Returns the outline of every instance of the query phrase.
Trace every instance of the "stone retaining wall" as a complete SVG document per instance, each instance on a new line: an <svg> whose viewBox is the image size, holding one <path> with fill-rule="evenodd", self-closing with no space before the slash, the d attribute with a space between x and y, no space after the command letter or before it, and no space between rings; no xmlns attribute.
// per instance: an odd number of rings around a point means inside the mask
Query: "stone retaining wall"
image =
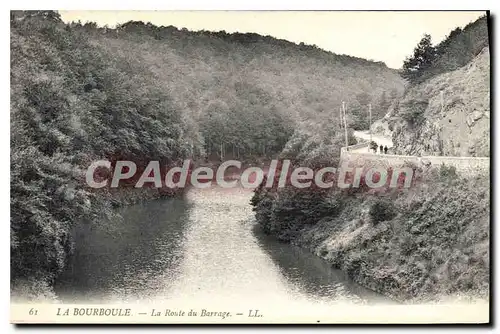
<svg viewBox="0 0 500 334"><path fill-rule="evenodd" d="M489 172L490 166L490 157L466 157L444 156L413 156L382 154L377 154L366 152L352 152L352 150L358 150L364 147L368 150L368 143L362 143L346 147L341 148L341 163L346 162L354 166L362 166L368 163L383 167L400 167L405 164L409 163L428 168L442 166L440 165L452 166L463 175L475 175L481 173Z"/></svg>

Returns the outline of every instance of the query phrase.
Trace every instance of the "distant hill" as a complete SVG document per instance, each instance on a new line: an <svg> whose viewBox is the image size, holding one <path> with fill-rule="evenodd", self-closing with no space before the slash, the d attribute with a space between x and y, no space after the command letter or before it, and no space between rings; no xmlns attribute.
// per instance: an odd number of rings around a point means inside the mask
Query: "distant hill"
<svg viewBox="0 0 500 334"><path fill-rule="evenodd" d="M171 92L172 97L197 124L203 124L200 129L204 139L211 141L205 143L206 147L219 147L221 142L239 142L243 151L262 150L259 146L276 141L265 132L270 127L261 125L267 118L265 114L276 114L281 121L291 122L288 126L292 129L297 125L311 124L313 128L326 120L338 124L338 109L343 99L349 106L349 124L358 128L368 128L367 103L373 103L374 114L382 112L379 108L402 93L404 83L395 70L389 69L385 64L345 55L337 55L309 45L299 44L251 33L247 34L203 31L193 32L173 27L158 27L140 22L128 22L112 30L100 28L92 29L92 42L111 56L125 62L133 59L141 63L140 67L147 67L153 72L159 86ZM223 114L224 122L219 119L213 125L209 117L213 117ZM225 137L215 138L208 135L215 132ZM278 153L280 144L271 148ZM73 24L74 30L83 28Z"/></svg>
<svg viewBox="0 0 500 334"><path fill-rule="evenodd" d="M252 200L257 221L266 232L281 240L308 249L341 270L358 283L403 302L418 303L487 300L490 292L490 253L490 215L489 208L490 180L488 175L458 175L454 169L444 166L433 166L408 189L390 189L385 193L353 186L346 189L334 187L323 191L318 188L298 189L290 186L282 189L258 188ZM386 135L392 134L396 154L409 155L489 156L491 131L490 126L490 55L485 17L452 34L439 48L440 54L422 82L415 81L408 85L402 97L394 99L385 117L373 124L372 131ZM296 131L283 151L283 156L298 158L302 166L306 163L315 166L333 166L344 139L326 125L319 127L312 134Z"/></svg>
<svg viewBox="0 0 500 334"><path fill-rule="evenodd" d="M149 160L159 160L163 169L186 158L251 158L276 156L286 146L293 146L302 135L313 134L321 140L341 137L338 108L343 100L348 104L348 126L362 128L367 126L367 103L373 103L375 112L383 112L384 106L402 93L404 81L384 64L344 55L336 55L313 46L293 43L255 34L228 34L224 32L192 32L171 27L157 27L149 23L129 22L112 29L98 26L94 23L64 23L55 11L12 11L11 19L11 279L26 295L42 294L51 299L50 283L61 270L72 247L70 229L78 222L102 223L113 212L112 205L117 203L108 192L89 191L82 176L91 162L98 159L133 160L142 168Z"/></svg>

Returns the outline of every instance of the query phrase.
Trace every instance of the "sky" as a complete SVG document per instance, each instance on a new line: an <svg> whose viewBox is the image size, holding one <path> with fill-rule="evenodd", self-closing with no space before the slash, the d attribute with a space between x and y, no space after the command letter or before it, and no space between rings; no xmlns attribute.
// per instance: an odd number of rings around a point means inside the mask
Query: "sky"
<svg viewBox="0 0 500 334"><path fill-rule="evenodd" d="M463 27L486 13L476 11L394 12L297 11L59 11L64 22L79 21L83 22L92 21L101 26L107 25L111 27L132 20L150 22L158 26L172 26L196 31L201 30L235 32L252 32L298 43L314 44L327 51L383 62L391 68L401 68L406 57L412 54L415 47L425 33L431 34L433 43L440 43L455 27Z"/></svg>

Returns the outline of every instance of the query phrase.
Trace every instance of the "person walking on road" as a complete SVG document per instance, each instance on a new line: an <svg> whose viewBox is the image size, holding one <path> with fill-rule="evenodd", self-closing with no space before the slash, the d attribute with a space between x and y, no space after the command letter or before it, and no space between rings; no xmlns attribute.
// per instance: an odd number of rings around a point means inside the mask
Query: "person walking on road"
<svg viewBox="0 0 500 334"><path fill-rule="evenodd" d="M387 154L388 150L388 148L386 145L384 148L384 154Z"/></svg>
<svg viewBox="0 0 500 334"><path fill-rule="evenodd" d="M380 152L380 154L383 154L383 146L381 145L379 146Z"/></svg>

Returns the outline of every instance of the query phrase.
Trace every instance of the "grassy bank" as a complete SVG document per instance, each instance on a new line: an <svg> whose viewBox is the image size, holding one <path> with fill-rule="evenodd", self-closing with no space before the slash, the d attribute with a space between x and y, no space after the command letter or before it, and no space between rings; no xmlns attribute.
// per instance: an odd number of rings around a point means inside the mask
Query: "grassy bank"
<svg viewBox="0 0 500 334"><path fill-rule="evenodd" d="M252 200L257 219L266 232L280 239L309 249L317 255L331 262L333 266L343 270L354 280L360 284L398 300L408 302L425 302L452 299L464 299L487 298L489 290L489 179L486 175L466 179L457 175L451 168L433 169L424 175L410 189L379 192L334 189L329 191L297 190L287 186L279 190L259 189Z"/></svg>

